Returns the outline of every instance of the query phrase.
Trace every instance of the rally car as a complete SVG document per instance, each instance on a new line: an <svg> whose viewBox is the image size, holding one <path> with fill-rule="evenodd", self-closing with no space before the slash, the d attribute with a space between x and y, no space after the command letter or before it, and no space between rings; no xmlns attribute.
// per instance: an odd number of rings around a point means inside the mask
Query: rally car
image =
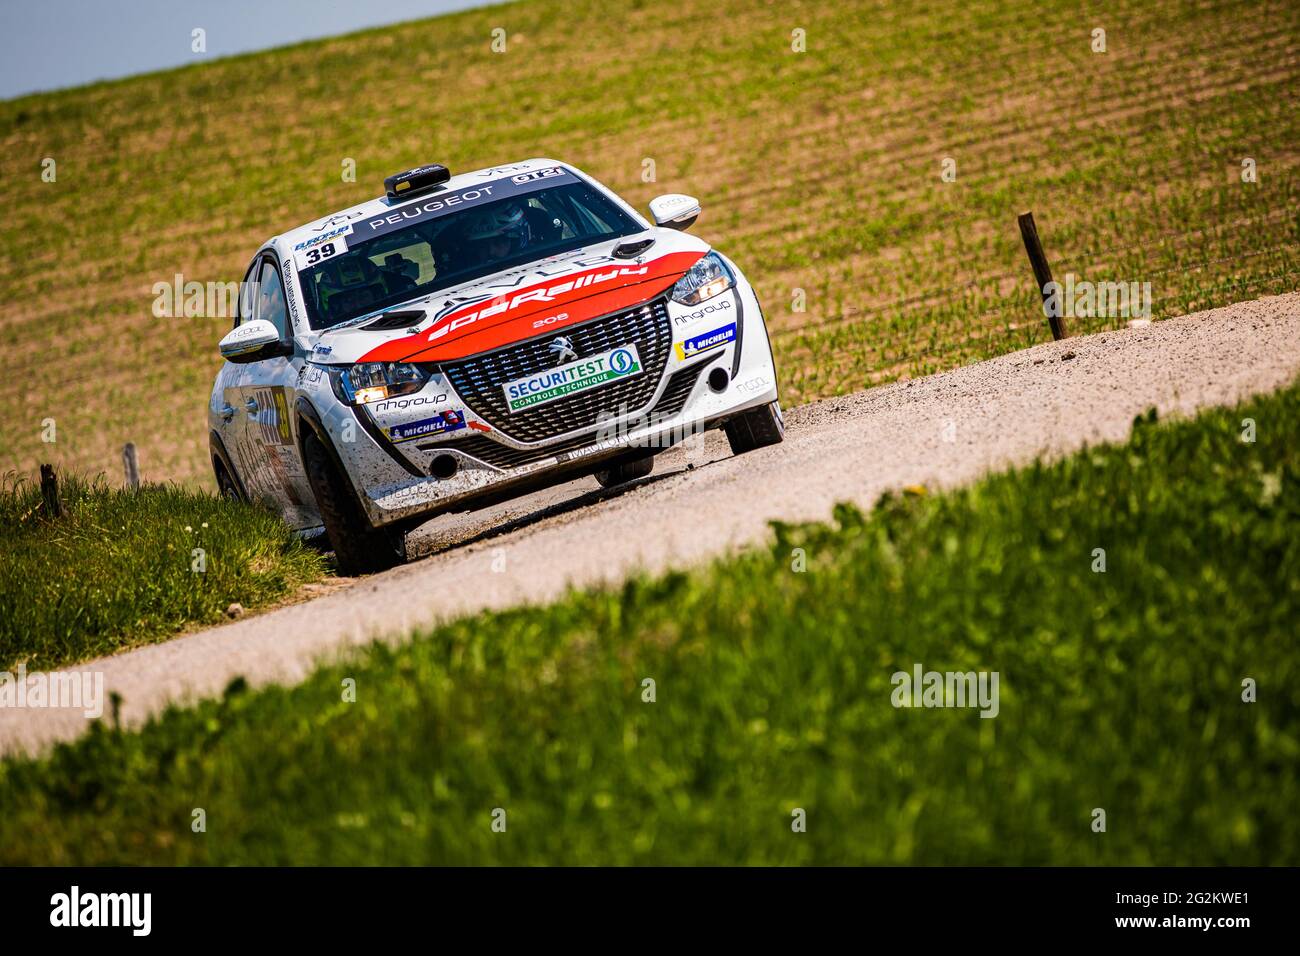
<svg viewBox="0 0 1300 956"><path fill-rule="evenodd" d="M342 573L380 570L403 559L406 531L440 513L475 508L586 474L607 487L649 475L655 453L709 428L722 427L735 454L783 441L784 428L770 343L756 293L730 259L685 232L701 212L696 199L675 193L651 201L652 224L611 191L570 165L545 158L455 175L436 163L387 177L383 196L273 237L254 256L241 287L235 326L219 343L225 363L216 378L209 404L211 456L219 489L227 496L268 503L298 530L325 529Z"/></svg>

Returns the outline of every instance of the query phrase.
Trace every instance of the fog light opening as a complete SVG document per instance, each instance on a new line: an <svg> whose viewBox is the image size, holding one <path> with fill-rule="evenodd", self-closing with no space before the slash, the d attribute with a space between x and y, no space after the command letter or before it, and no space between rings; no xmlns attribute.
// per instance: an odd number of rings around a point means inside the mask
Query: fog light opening
<svg viewBox="0 0 1300 956"><path fill-rule="evenodd" d="M436 456L430 466L430 474L435 478L444 480L453 477L459 469L459 461L453 456L445 453Z"/></svg>
<svg viewBox="0 0 1300 956"><path fill-rule="evenodd" d="M707 380L708 385L714 392L721 393L727 388L730 380L730 376L725 368L719 366L711 370L708 375Z"/></svg>

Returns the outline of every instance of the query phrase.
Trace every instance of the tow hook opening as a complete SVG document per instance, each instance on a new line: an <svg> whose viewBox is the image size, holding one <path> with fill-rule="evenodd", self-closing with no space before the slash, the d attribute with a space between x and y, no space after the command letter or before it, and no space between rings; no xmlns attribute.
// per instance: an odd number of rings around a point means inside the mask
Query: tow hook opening
<svg viewBox="0 0 1300 956"><path fill-rule="evenodd" d="M725 368L719 366L712 369L709 373L707 379L708 386L716 393L720 393L726 390L730 380L730 376Z"/></svg>
<svg viewBox="0 0 1300 956"><path fill-rule="evenodd" d="M432 477L443 480L453 477L459 469L459 462L455 457L449 454L444 453L435 456L431 463L429 471Z"/></svg>

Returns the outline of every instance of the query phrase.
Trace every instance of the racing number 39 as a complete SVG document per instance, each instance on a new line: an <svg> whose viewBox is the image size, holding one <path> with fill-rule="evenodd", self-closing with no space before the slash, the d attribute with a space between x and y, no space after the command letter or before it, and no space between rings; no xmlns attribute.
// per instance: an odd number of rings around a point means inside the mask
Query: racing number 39
<svg viewBox="0 0 1300 956"><path fill-rule="evenodd" d="M322 258L327 258L334 255L336 250L333 242L328 242L317 248L309 250L306 256L306 260L308 264L317 264Z"/></svg>

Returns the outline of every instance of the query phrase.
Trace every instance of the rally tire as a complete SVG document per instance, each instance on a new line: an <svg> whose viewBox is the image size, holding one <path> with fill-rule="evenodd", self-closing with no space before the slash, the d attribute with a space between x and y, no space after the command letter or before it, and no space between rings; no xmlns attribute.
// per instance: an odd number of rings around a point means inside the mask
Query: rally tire
<svg viewBox="0 0 1300 956"><path fill-rule="evenodd" d="M595 477L598 483L604 488L609 488L646 477L652 472L654 461L654 454L648 454L643 457L621 462L609 468L596 472Z"/></svg>
<svg viewBox="0 0 1300 956"><path fill-rule="evenodd" d="M394 566L404 560L404 536L401 532L373 528L361 512L321 442L313 435L307 435L303 445L305 470L341 574L351 576L378 572Z"/></svg>
<svg viewBox="0 0 1300 956"><path fill-rule="evenodd" d="M724 423L724 430L733 454L738 455L763 447L777 444L783 442L785 427L779 401L775 401L766 405L742 413Z"/></svg>
<svg viewBox="0 0 1300 956"><path fill-rule="evenodd" d="M214 466L219 495L223 499L234 501L241 501L242 497L236 484L223 463L217 461Z"/></svg>

